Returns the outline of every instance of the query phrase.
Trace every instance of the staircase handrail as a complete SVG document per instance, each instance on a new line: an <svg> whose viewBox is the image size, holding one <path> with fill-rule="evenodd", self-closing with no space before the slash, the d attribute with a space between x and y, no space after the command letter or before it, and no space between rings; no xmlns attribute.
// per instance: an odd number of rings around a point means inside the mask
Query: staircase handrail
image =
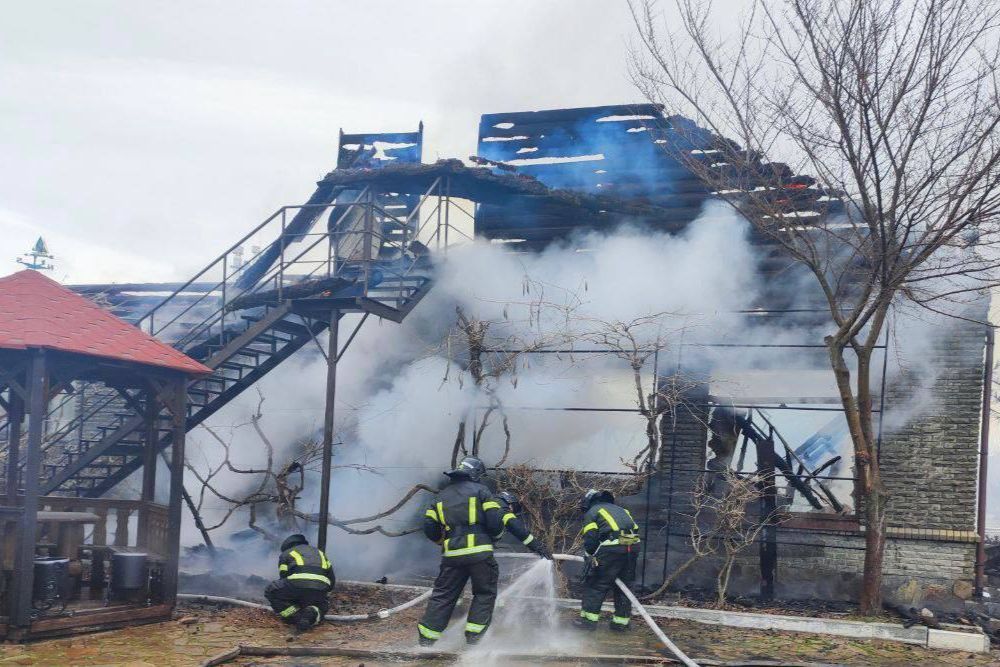
<svg viewBox="0 0 1000 667"><path fill-rule="evenodd" d="M159 309L163 307L175 296L222 261L226 262L229 254L266 225L275 220L285 211L307 208L327 208L338 204L325 203L283 206L262 223L210 263L193 278L166 297L138 320L136 326L142 327L143 320L150 319L149 333L155 335L175 323L182 316L221 288L224 292L222 305L192 327L188 334L175 342L174 346L180 349L193 338L192 332L201 333L219 317L225 314L225 306L235 298L256 292L276 277L283 274L285 267L296 262L306 251L310 250L328 234L319 234L319 240L290 261L280 261L249 287L240 290L232 295L225 292L232 276L228 276L224 270L224 279L219 281L200 298L190 303L170 320L158 328L153 326L152 318ZM365 187L355 200L346 204L348 208L338 221L342 220L355 205L359 205L370 188ZM267 251L264 247L242 266L250 266L253 260ZM286 232L283 228L277 240L282 241Z"/></svg>
<svg viewBox="0 0 1000 667"><path fill-rule="evenodd" d="M225 250L193 276L160 300L135 321L134 326L155 336L174 324L193 309L221 289L223 296L219 306L196 323L182 336L170 344L181 350L221 319L220 333L224 333L226 308L234 299L257 292L274 282L280 291L288 269L324 240L331 242L331 254L335 238L353 234L358 239L351 253L370 239L377 239L383 247L396 247L404 258L409 239L391 239L374 229L337 231L340 224L356 206L369 207L371 212L378 211L387 219L381 221L409 231L411 221L440 182L438 177L431 185L405 219L401 220L375 203L373 198L364 202L371 189L368 185L349 203L338 202L282 206ZM282 215L282 229L277 240L282 244L282 258L249 287L229 293L229 282L238 272L264 253L266 249L259 250L230 277L227 270L230 254L260 231L277 220ZM284 258L285 221L283 216L287 211L308 208L330 208L336 206L346 206L346 210L335 223L321 233L294 234L296 240L313 235L318 237L290 260ZM200 297L190 302L169 320L157 327L154 316L218 265L222 263L223 279L205 289ZM48 451L84 423L96 416L116 400L119 396L112 395L76 416L46 439L43 451ZM305 277L313 276L324 264L330 267L330 276L337 276L346 266L357 266L356 262L338 262L335 269L331 267L332 255L329 259L316 265ZM399 278L409 276L420 258L413 258L404 270L397 271L383 265L382 269ZM73 398L69 395L47 414L53 414ZM360 263L370 263L377 260L365 256ZM72 452L65 452L61 460L70 456ZM418 230L409 237L417 239Z"/></svg>

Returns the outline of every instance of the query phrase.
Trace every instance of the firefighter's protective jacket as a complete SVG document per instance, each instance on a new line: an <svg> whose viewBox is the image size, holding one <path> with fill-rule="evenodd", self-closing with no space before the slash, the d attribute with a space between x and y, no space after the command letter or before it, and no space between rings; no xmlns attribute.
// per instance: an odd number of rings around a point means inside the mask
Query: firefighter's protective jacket
<svg viewBox="0 0 1000 667"><path fill-rule="evenodd" d="M503 529L527 546L532 544L535 538L522 519L518 516L514 512L510 505L498 497L496 500L501 506L501 518Z"/></svg>
<svg viewBox="0 0 1000 667"><path fill-rule="evenodd" d="M425 535L431 540L441 545L443 558L456 564L477 562L491 557L494 541L500 537L503 531L501 507L484 484L461 478L451 482L439 492L425 512L423 527Z"/></svg>
<svg viewBox="0 0 1000 667"><path fill-rule="evenodd" d="M302 544L290 548L281 553L279 560L279 577L287 580L296 587L318 590L331 590L335 582L334 572L331 563L320 549L307 544Z"/></svg>
<svg viewBox="0 0 1000 667"><path fill-rule="evenodd" d="M589 555L594 555L600 549L601 553L633 551L640 541L639 534L639 527L628 510L612 503L598 502L591 506L586 513L582 530L585 551Z"/></svg>

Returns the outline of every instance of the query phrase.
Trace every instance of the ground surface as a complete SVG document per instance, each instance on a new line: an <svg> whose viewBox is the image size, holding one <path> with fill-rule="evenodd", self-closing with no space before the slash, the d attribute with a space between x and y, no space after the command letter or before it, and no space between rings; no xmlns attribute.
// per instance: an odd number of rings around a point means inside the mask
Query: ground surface
<svg viewBox="0 0 1000 667"><path fill-rule="evenodd" d="M329 624L289 642L289 631L270 614L250 609L225 609L195 605L178 610L193 623L170 622L20 646L0 645L0 665L155 667L191 667L241 644L276 646L301 645L348 646L358 648L412 648L415 643L415 623L422 610L413 609L386 620L346 625ZM853 640L796 633L749 631L677 621L661 621L667 634L693 657L728 661L757 659L862 666L936 667L1000 665L1000 654L980 655L935 651L897 643ZM584 635L567 632L567 646L580 653L655 654L656 642L651 632L637 622L628 636L612 635L603 625L597 633ZM359 665L362 661L330 658L246 658L231 664L244 665L324 666ZM501 656L493 655L486 646L459 664L505 664ZM442 650L464 650L460 636L446 637L440 642ZM366 667L393 663L364 660ZM571 615L567 612L564 621L568 624ZM505 643L516 644L516 637Z"/></svg>

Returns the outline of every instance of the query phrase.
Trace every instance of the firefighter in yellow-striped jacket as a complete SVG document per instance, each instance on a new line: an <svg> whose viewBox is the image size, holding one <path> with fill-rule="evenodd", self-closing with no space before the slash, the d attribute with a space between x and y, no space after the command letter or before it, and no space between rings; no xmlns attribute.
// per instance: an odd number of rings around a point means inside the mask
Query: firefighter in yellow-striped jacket
<svg viewBox="0 0 1000 667"><path fill-rule="evenodd" d="M627 585L635 578L640 539L638 534L639 528L628 510L616 504L611 491L589 489L583 497L580 508L584 513L582 534L586 560L580 618L574 621L574 625L585 630L596 630L603 602L609 591L613 589L614 611L610 624L611 630L622 631L628 630L631 614L631 602L615 583L617 578Z"/></svg>
<svg viewBox="0 0 1000 667"><path fill-rule="evenodd" d="M265 588L265 596L275 612L287 623L294 624L299 631L304 631L320 623L329 608L329 594L335 583L333 567L323 551L308 544L307 538L299 533L290 536L283 542L279 559L279 579L272 582Z"/></svg>
<svg viewBox="0 0 1000 667"><path fill-rule="evenodd" d="M432 645L445 629L467 581L471 579L473 597L469 610L465 630L467 642L475 643L490 624L497 593L498 567L493 555L493 543L504 532L501 507L481 480L486 470L481 460L466 456L455 470L445 473L451 480L437 495L425 512L423 531L429 539L442 546L442 558L439 573L435 581L433 592L424 615L418 626L420 645Z"/></svg>
<svg viewBox="0 0 1000 667"><path fill-rule="evenodd" d="M519 499L512 493L508 491L500 491L495 498L501 505L503 526L505 531L541 557L553 561L553 555L544 542L532 534L520 516L522 509Z"/></svg>

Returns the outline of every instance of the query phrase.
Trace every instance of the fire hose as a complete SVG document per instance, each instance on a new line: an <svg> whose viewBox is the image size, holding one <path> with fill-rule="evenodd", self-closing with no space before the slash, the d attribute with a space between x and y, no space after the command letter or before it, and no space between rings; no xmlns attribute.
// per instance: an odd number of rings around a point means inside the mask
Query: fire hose
<svg viewBox="0 0 1000 667"><path fill-rule="evenodd" d="M699 665L676 646L663 631L638 600L626 584L619 579L615 579L615 583L622 591L638 611L640 615L652 631L670 652L686 667L699 667ZM569 554L553 554L555 560L583 562L583 557ZM497 556L528 558L537 558L535 554L517 553L496 553Z"/></svg>
<svg viewBox="0 0 1000 667"><path fill-rule="evenodd" d="M352 622L387 618L391 615L405 610L419 604L431 596L433 590L428 590L418 596L398 606L388 609L383 609L365 614L340 615L334 614L326 614L323 620L335 622ZM234 598L220 596L197 594L178 594L176 598L197 602L212 602L265 610L270 610L270 606Z"/></svg>
<svg viewBox="0 0 1000 667"><path fill-rule="evenodd" d="M662 630L627 586L620 579L616 579L616 584L629 599L651 630L670 652L686 667L699 667L699 665L679 649ZM353 622L378 619L383 619L417 605L430 597L433 591L427 590L418 596L398 606L364 614L343 615L327 614L323 620L335 622ZM176 598L184 600L219 603L266 610L270 610L270 606L229 597L197 594L178 594ZM494 554L499 557L529 558L534 559L539 557L535 554L514 552L502 552ZM584 562L582 557L569 554L554 554L554 560Z"/></svg>

